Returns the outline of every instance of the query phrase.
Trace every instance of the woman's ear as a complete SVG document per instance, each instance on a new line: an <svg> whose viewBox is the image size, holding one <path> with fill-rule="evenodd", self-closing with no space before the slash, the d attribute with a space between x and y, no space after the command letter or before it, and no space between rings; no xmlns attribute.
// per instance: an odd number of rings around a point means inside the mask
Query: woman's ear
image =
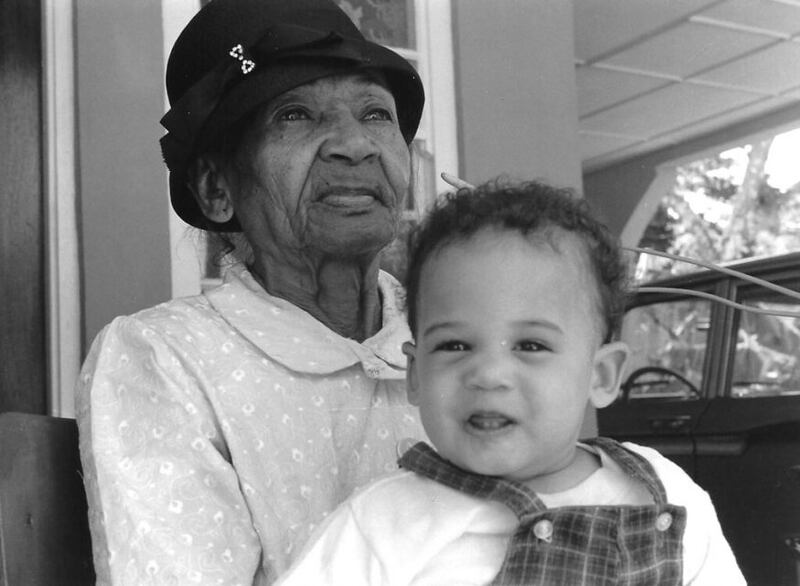
<svg viewBox="0 0 800 586"><path fill-rule="evenodd" d="M402 346L402 352L406 355L407 359L406 377L407 383L407 394L408 402L414 406L419 406L419 383L416 371L416 363L415 358L416 348L414 344L410 342L405 342Z"/></svg>
<svg viewBox="0 0 800 586"><path fill-rule="evenodd" d="M629 353L629 347L624 342L612 342L601 346L595 354L592 381L588 399L594 407L599 409L607 406L615 400L618 395Z"/></svg>
<svg viewBox="0 0 800 586"><path fill-rule="evenodd" d="M206 217L213 222L222 223L228 222L233 216L234 211L231 191L218 158L210 155L201 155L190 165L187 171L187 185L194 196L201 210Z"/></svg>

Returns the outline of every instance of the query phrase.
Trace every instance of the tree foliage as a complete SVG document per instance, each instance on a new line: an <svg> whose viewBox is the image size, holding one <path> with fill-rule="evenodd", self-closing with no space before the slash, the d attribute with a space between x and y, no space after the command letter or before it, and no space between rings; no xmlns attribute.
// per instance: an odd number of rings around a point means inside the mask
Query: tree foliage
<svg viewBox="0 0 800 586"><path fill-rule="evenodd" d="M675 183L660 203L640 242L640 246L709 262L717 263L752 257L779 254L800 249L800 184L783 191L769 185L765 165L772 139L746 146L739 154L746 153L746 165L743 171L741 158L730 156L730 151L694 161L678 168ZM684 263L648 256L640 265L640 277L646 280L686 272L695 268Z"/></svg>

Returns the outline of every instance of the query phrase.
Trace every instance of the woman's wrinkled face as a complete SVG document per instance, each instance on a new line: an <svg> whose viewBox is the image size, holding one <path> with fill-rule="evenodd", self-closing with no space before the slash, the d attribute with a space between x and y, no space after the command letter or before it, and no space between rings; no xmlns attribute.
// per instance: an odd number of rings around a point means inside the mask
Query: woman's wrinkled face
<svg viewBox="0 0 800 586"><path fill-rule="evenodd" d="M400 130L394 98L385 87L367 75L347 75L325 78L284 93L262 107L235 156L229 176L235 212L245 235L255 250L285 256L294 253L298 258L351 257L375 254L395 237L410 177L410 153Z"/></svg>

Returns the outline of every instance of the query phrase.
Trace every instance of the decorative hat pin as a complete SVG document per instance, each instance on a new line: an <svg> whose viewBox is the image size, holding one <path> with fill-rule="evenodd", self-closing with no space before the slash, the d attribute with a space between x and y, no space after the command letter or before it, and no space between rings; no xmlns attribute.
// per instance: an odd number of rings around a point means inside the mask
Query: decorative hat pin
<svg viewBox="0 0 800 586"><path fill-rule="evenodd" d="M229 55L240 62L242 74L246 75L252 71L255 67L255 64L253 60L245 58L243 46L241 44L237 44L229 50Z"/></svg>

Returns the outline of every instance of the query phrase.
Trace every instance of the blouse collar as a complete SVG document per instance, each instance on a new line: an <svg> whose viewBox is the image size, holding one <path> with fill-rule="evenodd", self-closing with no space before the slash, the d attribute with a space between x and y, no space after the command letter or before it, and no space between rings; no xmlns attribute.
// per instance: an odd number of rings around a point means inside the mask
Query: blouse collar
<svg viewBox="0 0 800 586"><path fill-rule="evenodd" d="M231 326L275 361L294 371L311 374L329 374L360 363L368 377L379 379L401 379L405 377L406 360L401 350L402 343L412 338L402 308L404 293L399 283L390 274L380 271L378 281L382 304L382 327L375 335L361 343L337 334L307 312L286 300L268 294L243 265L235 265L228 270L221 285L204 294L211 304Z"/></svg>

